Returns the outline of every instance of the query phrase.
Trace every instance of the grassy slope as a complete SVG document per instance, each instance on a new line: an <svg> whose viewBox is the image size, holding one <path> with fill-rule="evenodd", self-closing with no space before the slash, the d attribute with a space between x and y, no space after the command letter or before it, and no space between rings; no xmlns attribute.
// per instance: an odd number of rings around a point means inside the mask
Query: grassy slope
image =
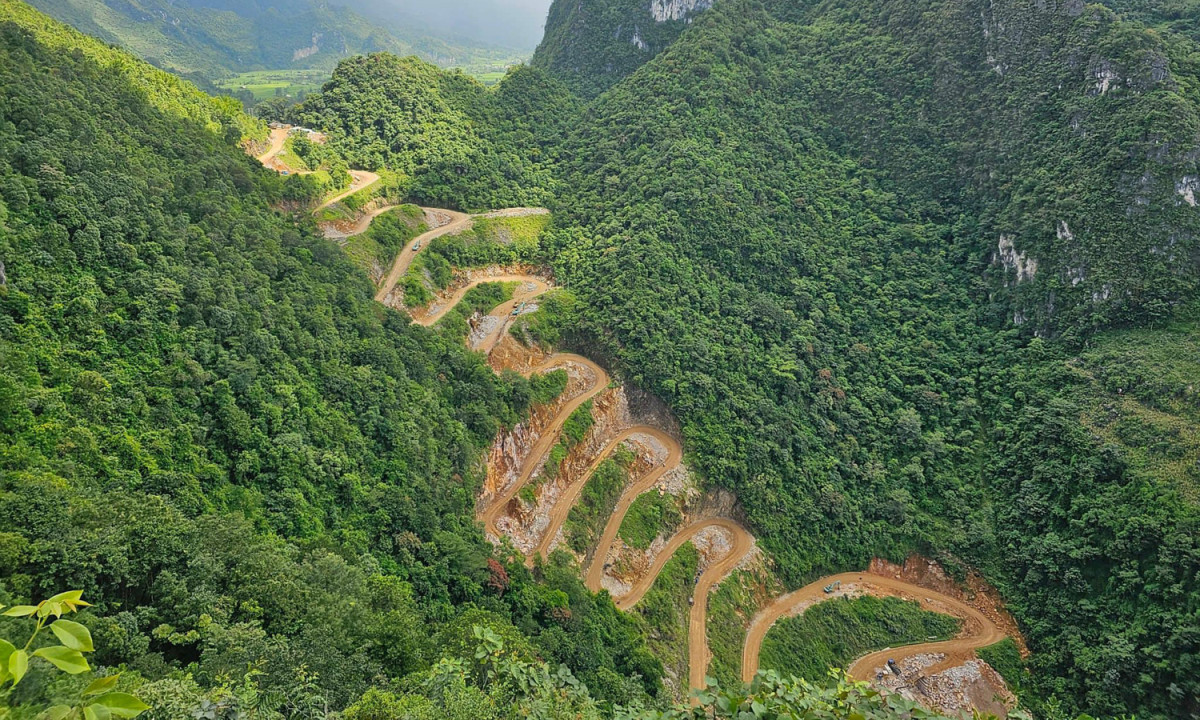
<svg viewBox="0 0 1200 720"><path fill-rule="evenodd" d="M1190 321L1159 329L1119 330L1100 335L1091 347L1070 364L1083 378L1083 422L1105 442L1119 446L1131 462L1160 480L1173 486L1192 503L1200 502L1200 362L1200 327Z"/></svg>

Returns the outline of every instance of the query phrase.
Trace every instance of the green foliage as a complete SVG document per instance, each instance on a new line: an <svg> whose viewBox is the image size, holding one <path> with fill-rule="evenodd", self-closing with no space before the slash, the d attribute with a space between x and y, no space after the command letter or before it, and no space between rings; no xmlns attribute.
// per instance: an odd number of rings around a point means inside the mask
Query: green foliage
<svg viewBox="0 0 1200 720"><path fill-rule="evenodd" d="M456 306L444 314L438 321L436 327L441 334L448 338L454 338L461 343L465 340L470 330L468 321L475 313L486 313L498 305L511 300L518 284L514 282L490 282L478 285L470 289Z"/></svg>
<svg viewBox="0 0 1200 720"><path fill-rule="evenodd" d="M303 124L329 131L331 147L354 166L374 170L384 167L412 177L411 198L422 204L468 209L481 209L545 204L551 180L536 140L527 127L534 121L496 114L504 106L507 80L493 92L459 72L447 72L414 58L399 58L383 53L342 61L323 90L294 109L294 117ZM562 92L545 100L549 103L566 94Z"/></svg>
<svg viewBox="0 0 1200 720"><path fill-rule="evenodd" d="M39 661L69 675L79 675L91 669L83 654L96 652L91 634L86 626L61 617L91 605L82 600L82 591L67 591L30 606L20 605L7 608L0 604L3 617L24 618L34 623L24 644L18 648L15 644L0 637L0 703L0 718L10 718L8 698L31 670L38 672L45 668ZM115 691L120 676L112 675L95 679L78 693L78 702L71 704L56 704L45 709L39 717L51 720L93 720L110 717L135 718L150 707L131 694ZM57 639L59 644L47 644L44 636L40 642L39 637L47 627Z"/></svg>
<svg viewBox="0 0 1200 720"><path fill-rule="evenodd" d="M1029 633L1037 694L1070 711L1162 717L1193 711L1195 651L1182 640L1198 627L1179 599L1198 595L1195 503L1175 491L1194 484L1194 427L1189 408L1158 415L1142 398L1080 403L1081 381L1061 367L1099 326L1161 324L1194 308L1198 217L1187 198L1196 163L1198 53L1189 39L1145 32L1096 7L893 1L869 4L729 0L706 10L665 50L595 100L564 146L554 229L543 241L558 279L578 296L576 341L670 405L680 419L690 464L706 481L735 492L756 535L790 587L829 571L865 566L873 555L899 559L912 550L949 549L988 571ZM565 40L609 45L616 23L595 22L612 3L558 3L556 13L582 13L554 28L587 29ZM564 78L596 66L542 55ZM1189 372L1167 371L1173 394ZM1130 337L1122 337L1104 355L1120 357ZM1167 344L1191 358L1190 340ZM1102 378L1105 362L1091 361L1087 372Z"/></svg>
<svg viewBox="0 0 1200 720"><path fill-rule="evenodd" d="M581 441L595 423L592 413L593 407L593 402L589 400L575 409L563 424L563 435L568 445L573 445Z"/></svg>
<svg viewBox="0 0 1200 720"><path fill-rule="evenodd" d="M533 375L530 380L533 402L540 404L545 404L550 402L561 395L565 390L569 380L567 372L561 368L547 373L538 373Z"/></svg>
<svg viewBox="0 0 1200 720"><path fill-rule="evenodd" d="M1118 445L1105 443L1082 423L1079 399L1095 391L1094 382L1071 367L1061 350L1036 341L1021 352L995 356L986 368L985 398L1020 396L1020 405L996 402L996 451L989 456L985 472L996 498L1013 498L979 510L978 517L990 527L989 535L974 538L993 575L1006 581L1000 588L1010 594L1009 607L1030 629L1032 675L1026 689L1049 706L1114 714L1135 707L1143 717L1169 717L1197 693L1195 678L1179 671L1192 663L1196 654L1179 640L1191 622L1182 598L1194 596L1200 550L1194 541L1200 522L1200 507L1181 496L1177 484L1157 478ZM1043 706L1036 700L1029 701L1035 713ZM1154 662L1153 657L1172 657L1171 662Z"/></svg>
<svg viewBox="0 0 1200 720"><path fill-rule="evenodd" d="M346 720L393 720L398 717L413 720L504 720L519 718L535 720L600 720L600 712L587 690L565 667L553 668L545 662L532 662L522 659L508 649L503 638L485 626L475 625L474 634L478 646L471 658L444 658L419 678L409 679L417 686L417 690L400 696L372 689L345 712Z"/></svg>
<svg viewBox="0 0 1200 720"><path fill-rule="evenodd" d="M842 673L832 673L819 684L795 678L785 679L773 671L761 671L746 692L741 688L723 688L715 684L697 693L695 705L682 705L666 711L633 709L617 715L618 720L678 720L706 718L729 720L748 718L767 718L777 720L887 720L894 718L917 720L941 717L904 699L897 694L882 695L864 683L855 683Z"/></svg>
<svg viewBox="0 0 1200 720"><path fill-rule="evenodd" d="M676 497L652 489L636 498L629 508L619 528L618 535L626 544L638 549L647 549L654 540L662 534L668 534L682 524L682 515Z"/></svg>
<svg viewBox="0 0 1200 720"><path fill-rule="evenodd" d="M671 674L678 678L686 678L688 674L689 627L690 605L689 600L695 591L695 579L699 571L699 552L690 542L680 548L668 561L650 589L636 607L636 611L645 621L648 628L652 628L649 645L658 657L664 658L671 670ZM686 688L678 688L681 693Z"/></svg>
<svg viewBox="0 0 1200 720"><path fill-rule="evenodd" d="M628 467L633 458L632 453L619 446L613 456L601 462L586 483L576 504L570 509L564 528L566 542L571 549L578 553L585 553L599 537L628 480Z"/></svg>
<svg viewBox="0 0 1200 720"><path fill-rule="evenodd" d="M567 290L557 289L537 298L537 310L531 313L523 313L513 324L509 332L517 339L530 344L536 344L544 348L558 347L565 339L565 333L578 326L576 313L579 311L576 296Z"/></svg>
<svg viewBox="0 0 1200 720"><path fill-rule="evenodd" d="M557 478L560 467L567 457L570 450L570 446L565 437L553 446L547 456L541 472L537 478L538 483L542 482L551 481Z"/></svg>
<svg viewBox="0 0 1200 720"><path fill-rule="evenodd" d="M653 15L649 4L636 0L556 0L551 5L546 22L545 35L531 63L536 67L545 68L561 78L576 92L586 97L594 97L618 82L666 48L703 10L697 9L678 17L661 20Z"/></svg>
<svg viewBox="0 0 1200 720"><path fill-rule="evenodd" d="M450 65L503 63L512 59L513 51L491 47L438 33L433 27L392 11L370 19L357 14L352 6L324 4L310 0L274 0L270 2L213 3L196 0L139 0L129 3L106 0L34 0L35 7L94 36L127 48L157 65L179 74L216 82L239 95L244 84L252 95L273 94L276 88L296 94L286 81L298 74L308 80L309 86L319 88L323 74L285 72L292 69L319 69L326 75L341 58L372 51L390 51L401 55L416 54L432 62ZM277 72L256 72L228 80L229 74L266 69Z"/></svg>
<svg viewBox="0 0 1200 720"><path fill-rule="evenodd" d="M423 214L415 205L404 205L375 218L366 232L348 238L344 247L345 252L360 267L369 274L383 274L391 266L396 256L412 239L426 230Z"/></svg>
<svg viewBox="0 0 1200 720"><path fill-rule="evenodd" d="M918 603L892 598L866 596L854 599L842 598L817 604L798 616L781 619L768 632L763 642L759 663L762 668L776 670L781 674L816 681L826 676L829 668L846 668L855 658L874 650L925 641L929 638L946 639L956 634L960 623L955 618L921 609Z"/></svg>
<svg viewBox="0 0 1200 720"><path fill-rule="evenodd" d="M474 219L471 229L457 234L440 236L430 243L428 253L443 257L449 265L460 268L481 267L492 265L530 264L542 260L540 238L551 220L549 214L513 217L483 218Z"/></svg>
<svg viewBox="0 0 1200 720"><path fill-rule="evenodd" d="M125 85L135 86L151 107L162 113L201 124L220 137L236 135L237 139L248 137L263 138L267 132L263 122L244 114L239 103L231 98L210 97L182 79L137 60L130 54L89 37L36 11L20 0L7 0L0 4L0 23L11 23L34 35L44 47L61 52L78 52L91 61L106 68Z"/></svg>
<svg viewBox="0 0 1200 720"><path fill-rule="evenodd" d="M978 650L977 655L986 662L1002 676L1009 688L1018 692L1026 685L1028 678L1028 672L1022 659L1016 643L1009 637L997 643Z"/></svg>
<svg viewBox="0 0 1200 720"><path fill-rule="evenodd" d="M430 331L373 302L373 286L338 246L274 210L286 183L257 167L229 137L153 105L137 79L157 72L120 54L118 63L97 62L81 39L81 52L63 52L10 23L0 23L0 257L6 275L0 290L0 557L4 591L21 602L61 586L93 588L95 664L128 667L156 704L153 717L174 720L198 712L307 713L316 706L338 712L371 687L431 669L430 637L472 606L508 617L544 656L572 666L604 702L624 702L654 691L660 676L633 618L600 605L580 586L558 592L537 584L520 562L493 570L492 551L473 518L483 453L500 426L518 422L534 394L524 379L498 376L457 338ZM485 307L512 288L482 288L463 308ZM58 692L25 680L19 693Z"/></svg>
<svg viewBox="0 0 1200 720"><path fill-rule="evenodd" d="M575 409L563 424L561 440L548 452L539 480L544 481L554 480L558 474L560 467L567 457L572 447L583 439L595 422L592 412L594 403L590 400Z"/></svg>
<svg viewBox="0 0 1200 720"><path fill-rule="evenodd" d="M1119 447L1129 463L1172 485L1193 504L1200 502L1200 402L1196 393L1200 385L1200 365L1193 361L1200 349L1200 334L1194 322L1181 322L1166 328L1111 331L1096 337L1088 349L1069 363L1079 374L1079 395L1084 423L1106 443Z"/></svg>

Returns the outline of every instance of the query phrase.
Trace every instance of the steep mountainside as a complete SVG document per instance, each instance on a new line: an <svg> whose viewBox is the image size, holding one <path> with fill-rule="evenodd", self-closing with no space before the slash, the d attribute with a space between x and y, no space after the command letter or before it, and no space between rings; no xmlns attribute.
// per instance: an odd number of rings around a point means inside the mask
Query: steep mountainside
<svg viewBox="0 0 1200 720"><path fill-rule="evenodd" d="M554 0L547 18L544 38L533 58L532 65L551 70L583 96L594 96L618 82L667 47L693 19L714 4L712 0Z"/></svg>
<svg viewBox="0 0 1200 720"><path fill-rule="evenodd" d="M334 5L313 0L286 0L282 2L228 2L224 0L186 0L178 3L165 0L35 0L32 4L48 14L91 35L122 46L158 66L183 74L196 73L211 80L239 72L266 69L311 68L332 69L339 60L352 55L381 51L403 55L416 54L437 64L452 65L507 58L512 53L438 33L421 21L393 16L390 21L363 18L348 5Z"/></svg>
<svg viewBox="0 0 1200 720"><path fill-rule="evenodd" d="M1000 589L1033 654L1008 668L1026 707L1053 720L1077 714L1200 719L1200 372L1196 360L1200 299L1200 46L1187 28L1188 7L1112 6L1157 30L1076 0L826 0L557 0L533 67L515 69L495 90L417 59L377 53L342 61L323 90L292 110L293 120L326 131L327 145L292 145L364 171L381 170L415 202L463 210L549 204L553 220L518 240L445 239L450 255L412 254L421 211L374 227L370 248L406 248L404 287L446 286L459 262L546 262L564 288L528 319L527 332L598 360L594 390L646 391L678 418L683 460L705 492L720 489L770 574L789 587L916 551L938 557L956 577L973 565ZM564 376L499 374L461 342L470 312L515 299L511 287L482 287L448 323L428 329L370 300L378 288L307 217L274 210L307 175L284 182L243 155L236 143L264 129L224 102L8 0L0 0L0 600L8 605L66 587L88 588L99 665L129 664L127 682L172 720L210 701L270 713L345 711L346 720L624 716L613 708L661 708L678 668L651 653L667 629L589 592L569 554L525 564L511 546L490 547L476 519L485 447L564 391ZM840 693L877 718L875 699L766 679L750 701L733 689L698 712L726 718ZM274 19L308 4L212 1L208 11ZM12 697L28 710L68 690L40 678ZM681 607L702 576L683 563L662 603ZM592 419L580 396L576 425Z"/></svg>
<svg viewBox="0 0 1200 720"><path fill-rule="evenodd" d="M513 48L527 53L535 48L542 38L549 0L349 0L342 2L360 13L377 19L394 21L398 15L410 18L420 18L427 27L438 28L441 33L472 39L478 43Z"/></svg>
<svg viewBox="0 0 1200 720"><path fill-rule="evenodd" d="M1152 371L1134 331L1108 335L1107 354L1126 369L1097 383L1097 361L1071 358L1096 329L1193 320L1200 269L1193 187L1200 150L1196 46L1184 37L1147 32L1096 6L1011 3L796 3L724 0L699 16L675 43L596 101L569 143L558 210L566 219L557 269L578 289L591 343L681 413L689 450L710 482L734 489L789 583L911 547L951 550L988 569L1028 629L1040 697L1096 713L1167 717L1197 712L1192 636L1198 629L1197 471L1164 461L1192 453L1194 390L1185 381L1160 384L1162 417L1120 399L1125 378L1138 382L1144 403ZM1174 429L1150 456L1136 446L1157 427ZM1160 339L1187 354L1187 326Z"/></svg>

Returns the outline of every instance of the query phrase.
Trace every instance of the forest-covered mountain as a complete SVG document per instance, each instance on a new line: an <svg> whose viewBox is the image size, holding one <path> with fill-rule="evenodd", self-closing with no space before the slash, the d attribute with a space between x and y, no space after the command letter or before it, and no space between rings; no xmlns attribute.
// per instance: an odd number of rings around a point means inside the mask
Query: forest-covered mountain
<svg viewBox="0 0 1200 720"><path fill-rule="evenodd" d="M352 5L302 0L231 2L224 0L36 0L32 4L44 12L88 34L123 47L158 66L185 75L195 74L211 81L245 71L310 68L330 70L342 59L358 54L381 51L404 55L414 54L444 66L507 60L515 51L443 32L416 17L391 12L386 19L376 16L369 19L356 13Z"/></svg>
<svg viewBox="0 0 1200 720"><path fill-rule="evenodd" d="M622 79L667 47L693 19L713 4L712 0L579 0L575 2L554 2L547 17L544 37L533 58L532 65L550 70L577 92L588 97L596 95Z"/></svg>
<svg viewBox="0 0 1200 720"><path fill-rule="evenodd" d="M580 293L591 337L636 379L676 407L697 462L711 481L737 491L760 535L792 582L907 546L948 549L991 571L1027 628L1043 696L1096 713L1172 717L1198 712L1191 638L1197 630L1197 546L1194 327L1200 252L1192 191L1200 150L1194 41L1121 21L1103 7L1072 4L886 2L805 4L724 0L694 19L676 42L588 107L588 120L569 141L560 210L580 230L564 242L563 255L595 259L560 267Z"/></svg>
<svg viewBox="0 0 1200 720"><path fill-rule="evenodd" d="M679 419L689 466L711 487L732 489L757 539L787 586L916 551L980 569L1002 592L1031 648L1021 700L1039 716L1200 717L1200 413L1198 356L1200 53L1184 7L978 0L853 2L557 0L533 66L513 71L495 91L420 61L379 53L343 61L323 90L292 110L293 119L329 133L329 149L354 167L398 173L413 201L460 209L547 203L555 212L540 257L577 300L555 310L564 341L665 402ZM340 248L317 237L310 223L274 211L285 186L235 147L263 129L230 105L4 0L0 78L0 603L83 586L97 602L88 619L108 664L127 663L139 694L175 710L230 696L324 703L351 718L597 717L665 703L663 663L648 648L656 629L585 590L574 567L552 564L531 574L517 556L492 551L472 516L482 450L555 385L549 378L498 377L457 342L370 303L373 288ZM754 703L842 692L785 686ZM57 691L35 683L16 698L29 707ZM740 702L735 689L710 710L721 717Z"/></svg>

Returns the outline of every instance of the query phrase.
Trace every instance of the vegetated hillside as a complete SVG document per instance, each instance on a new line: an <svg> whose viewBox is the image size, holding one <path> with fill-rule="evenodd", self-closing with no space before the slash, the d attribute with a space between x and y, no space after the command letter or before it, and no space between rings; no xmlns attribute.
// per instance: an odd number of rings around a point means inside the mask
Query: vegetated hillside
<svg viewBox="0 0 1200 720"><path fill-rule="evenodd" d="M32 5L86 33L124 47L157 66L185 75L196 74L212 81L240 72L268 69L311 68L332 69L339 60L352 55L380 51L417 55L442 65L459 65L508 59L514 52L448 36L414 19L395 17L389 22L361 17L349 5L334 5L314 0L285 0L281 2L226 2L222 0L129 0L34 0Z"/></svg>
<svg viewBox="0 0 1200 720"><path fill-rule="evenodd" d="M1040 712L1062 708L1166 718L1199 713L1194 638L1200 629L1195 471L1143 456L1131 431L1116 445L1089 426L1096 407L1120 400L1123 382L1082 383L1073 356L1098 327L1150 325L1194 316L1198 267L1194 190L1198 149L1196 46L1183 36L1149 33L1096 6L1013 3L797 3L723 0L695 19L676 43L590 105L563 158L557 271L577 292L592 345L678 411L694 465L712 482L735 489L763 543L791 584L824 570L862 567L871 553L897 557L911 548L951 551L984 568L1003 588L1034 649L1030 700ZM1154 454L1192 453L1193 417L1179 409L1178 436L1162 438ZM1109 338L1108 356L1137 358L1136 333ZM1165 392L1194 405L1194 390L1176 382Z"/></svg>
<svg viewBox="0 0 1200 720"><path fill-rule="evenodd" d="M496 91L490 90L460 72L445 71L417 59L375 54L343 61L321 93L311 96L291 111L296 121L329 132L331 146L356 167L393 169L413 177L412 196L421 203L466 209L543 205L548 201L554 183L550 168L551 152L568 125L577 103L564 86L536 69L520 68L512 72Z"/></svg>
<svg viewBox="0 0 1200 720"><path fill-rule="evenodd" d="M115 62L44 41L10 19L0 20L0 604L36 601L66 588L82 589L93 607L80 616L96 638L98 667L129 664L121 682L156 708L146 718L190 718L206 699L263 716L315 707L341 710L370 688L409 676L404 707L432 718L462 703L469 718L547 704L596 717L596 702L636 702L657 691L661 671L633 621L585 591L574 570L547 569L545 583L535 584L519 559L497 561L473 519L482 448L526 411L534 389L517 375L499 378L457 339L420 328L372 301L371 283L338 247L269 207L280 198L281 182L220 133L152 105L140 80L158 73L123 53ZM35 659L28 676L6 702L30 718L59 698L72 699L93 678L51 682L50 665ZM2 617L0 637L24 643L23 625ZM50 40L75 36L45 20Z"/></svg>
<svg viewBox="0 0 1200 720"><path fill-rule="evenodd" d="M546 21L545 35L532 60L534 66L549 69L569 84L573 90L587 97L598 95L654 57L676 39L692 20L713 4L713 0L554 0Z"/></svg>
<svg viewBox="0 0 1200 720"><path fill-rule="evenodd" d="M44 15L23 2L4 0L0 5L0 21L20 28L34 35L40 44L55 51L80 53L96 64L107 68L124 82L136 87L142 98L156 110L168 116L200 124L210 131L234 141L244 138L265 139L267 129L262 122L243 113L240 103L230 98L211 97L184 80L137 60L126 53L108 46Z"/></svg>

